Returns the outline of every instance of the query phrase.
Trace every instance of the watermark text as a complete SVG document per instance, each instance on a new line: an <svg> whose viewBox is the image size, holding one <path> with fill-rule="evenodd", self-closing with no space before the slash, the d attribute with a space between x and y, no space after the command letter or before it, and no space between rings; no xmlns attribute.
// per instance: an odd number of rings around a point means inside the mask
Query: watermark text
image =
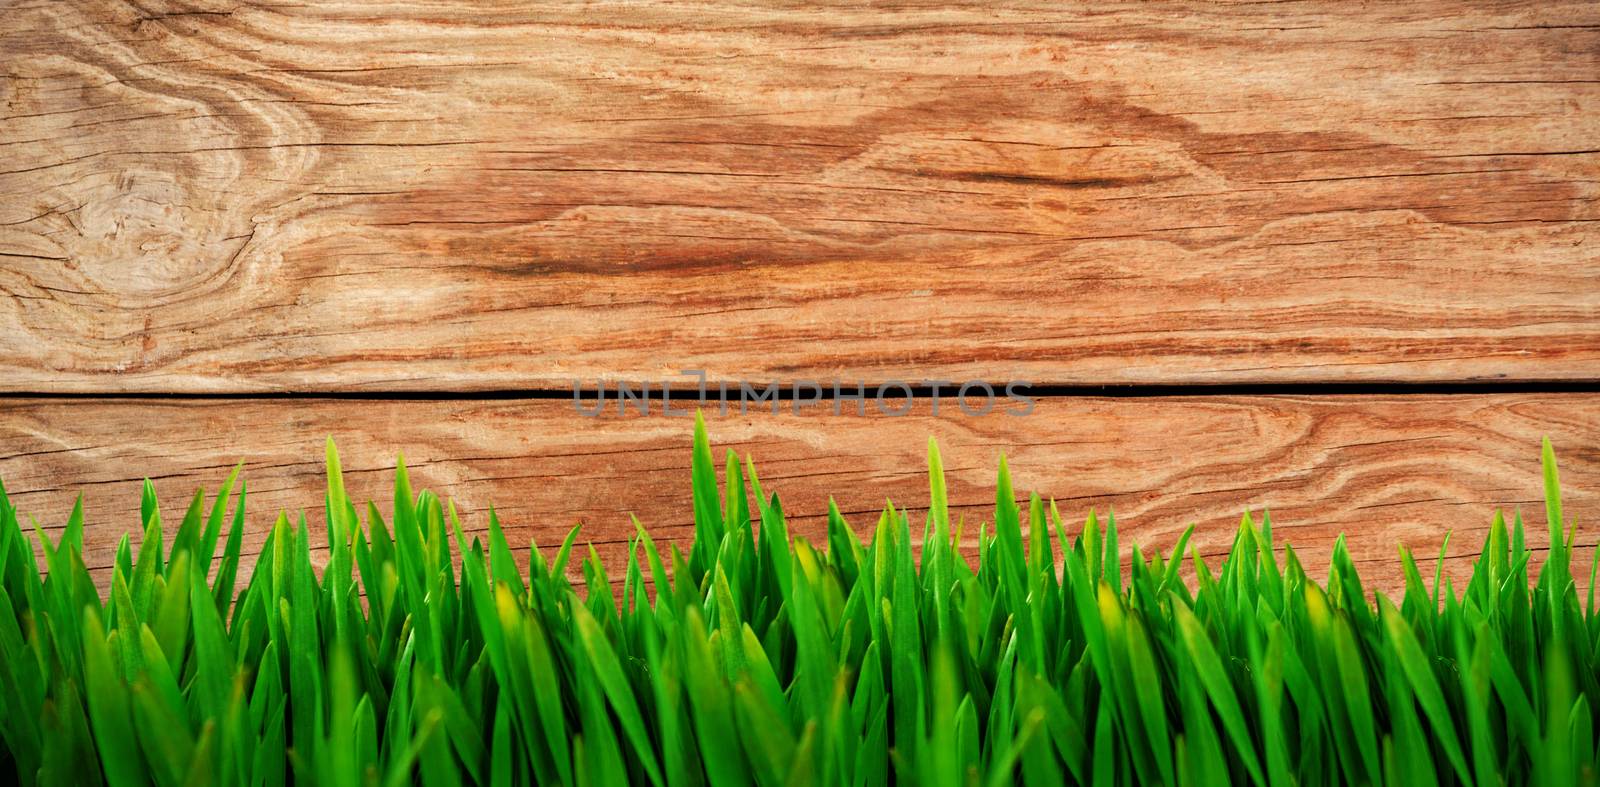
<svg viewBox="0 0 1600 787"><path fill-rule="evenodd" d="M795 414L827 408L834 415L852 414L894 417L912 414L918 398L928 399L931 415L954 414L977 417L998 413L1019 417L1030 415L1036 406L1027 381L1016 380L998 384L978 380L959 382L946 380L888 381L873 386L863 382L795 380L786 384L776 381L756 383L746 380L709 382L705 369L680 370L678 380L646 381L602 380L587 390L578 379L573 381L573 406L580 415L597 418L609 411L622 415L692 416L696 410L714 408L718 415L767 411L775 415L787 410Z"/></svg>

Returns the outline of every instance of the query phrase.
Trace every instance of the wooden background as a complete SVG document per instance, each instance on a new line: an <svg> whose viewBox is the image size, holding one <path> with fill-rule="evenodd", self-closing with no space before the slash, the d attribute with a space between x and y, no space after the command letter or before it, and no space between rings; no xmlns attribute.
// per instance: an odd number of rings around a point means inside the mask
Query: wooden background
<svg viewBox="0 0 1600 787"><path fill-rule="evenodd" d="M808 412L711 418L713 441L750 454L806 530L834 495L861 527L885 498L920 505L925 437L943 441L954 502L970 520L986 517L997 453L1007 450L1020 485L1055 497L1067 512L1115 506L1127 540L1164 548L1192 521L1203 553L1223 551L1242 510L1270 506L1288 540L1320 557L1342 530L1378 586L1396 587L1396 544L1432 553L1452 528L1450 572L1460 573L1496 507L1523 508L1541 532L1537 440L1554 439L1583 544L1593 544L1600 496L1600 6L1593 3L943 4L324 2L24 0L0 3L0 472L20 508L58 528L78 490L88 495L90 563L104 567L117 537L137 524L137 480L148 474L171 506L245 460L255 545L279 508L319 510L321 439L339 439L355 493L385 500L396 451L406 451L421 481L458 501L476 528L491 500L517 533L547 544L579 520L604 554L616 559L634 511L661 536L687 538L689 423L660 416L580 418L564 395L607 379L660 380L701 368L715 381L1029 380L1046 393L1028 418L919 410L904 419Z"/></svg>

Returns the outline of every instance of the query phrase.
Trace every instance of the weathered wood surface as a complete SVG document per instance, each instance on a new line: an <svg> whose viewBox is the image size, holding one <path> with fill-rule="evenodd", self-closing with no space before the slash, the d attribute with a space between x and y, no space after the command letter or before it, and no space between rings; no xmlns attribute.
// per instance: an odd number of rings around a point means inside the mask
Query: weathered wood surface
<svg viewBox="0 0 1600 787"><path fill-rule="evenodd" d="M1549 433L1560 455L1568 513L1578 523L1579 543L1592 546L1600 519L1600 458L1591 437L1600 433L1600 395L1497 395L1428 397L1183 397L1152 399L1070 398L1043 400L1032 416L930 417L925 406L906 418L871 418L823 413L709 417L714 446L753 456L765 487L780 494L798 535L820 536L829 494L859 531L867 532L886 498L913 509L918 526L926 505L925 442L931 434L942 443L953 511L966 520L969 538L992 514L998 453L1005 449L1018 488L1053 496L1075 525L1090 507L1116 512L1124 543L1169 549L1188 522L1199 525L1193 543L1207 556L1225 552L1243 510L1270 507L1278 534L1321 571L1340 531L1374 587L1400 587L1396 546L1407 544L1431 562L1446 532L1453 531L1446 571L1464 577L1496 507L1525 512L1533 545L1546 544L1537 441ZM578 418L564 401L181 401L25 400L0 403L0 473L15 505L58 534L77 492L85 493L87 560L103 581L122 533L136 533L141 473L153 479L169 519L179 515L197 486L216 487L233 464L244 460L249 491L247 551L254 553L279 509L306 510L313 528L322 527L322 441L331 434L339 441L351 494L389 512L395 451L404 450L416 484L453 498L469 531L482 532L491 501L517 544L555 545L577 521L613 569L620 569L634 512L657 539L686 544L692 533L688 464L692 422L672 417Z"/></svg>
<svg viewBox="0 0 1600 787"><path fill-rule="evenodd" d="M721 379L1027 379L1037 383L1600 379L1600 207L1600 3L1001 4L966 2L925 7L708 2L661 4L120 2L25 0L5 3L0 64L0 391L100 392L537 389L618 376L656 379L695 367Z"/></svg>

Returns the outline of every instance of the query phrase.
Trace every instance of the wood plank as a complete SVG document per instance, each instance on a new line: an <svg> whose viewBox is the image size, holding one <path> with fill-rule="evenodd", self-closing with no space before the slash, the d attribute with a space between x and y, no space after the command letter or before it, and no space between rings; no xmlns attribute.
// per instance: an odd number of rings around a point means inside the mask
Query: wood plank
<svg viewBox="0 0 1600 787"><path fill-rule="evenodd" d="M654 380L701 367L714 379L1026 379L1041 384L1600 379L1600 207L1600 5L1591 2L1178 5L951 2L926 7L702 2L659 4L337 0L308 4L27 0L8 4L0 40L0 293L0 391L528 390L621 376Z"/></svg>
<svg viewBox="0 0 1600 787"><path fill-rule="evenodd" d="M944 447L951 503L972 532L991 515L998 453L1006 450L1018 488L1055 496L1064 515L1078 521L1091 508L1116 511L1124 542L1169 549L1187 523L1199 525L1193 543L1207 556L1225 552L1243 510L1270 507L1279 536L1322 567L1337 533L1348 532L1351 550L1376 587L1400 587L1395 548L1404 543L1432 562L1446 531L1454 531L1447 570L1460 576L1476 553L1495 507L1526 512L1532 544L1545 544L1538 439L1550 434L1560 455L1567 510L1579 525L1579 543L1591 546L1600 517L1600 394L1401 397L1261 397L1065 398L1041 400L1030 416L930 414L927 400L905 418L874 418L816 408L780 415L712 415L707 424L715 446L752 455L766 487L780 494L798 535L819 536L830 494L856 528L866 531L887 497L920 513L926 505L925 442L932 434ZM322 440L332 434L340 444L352 497L373 500L388 515L395 450L404 450L416 484L454 498L468 529L481 533L492 501L516 544L556 545L577 521L613 567L621 566L634 512L657 538L684 544L692 532L688 466L692 425L687 419L631 416L579 417L565 401L131 400L56 400L0 401L0 474L16 505L58 533L78 491L86 493L87 559L103 581L118 538L137 526L140 478L152 477L171 519L200 485L215 487L234 463L243 460L250 491L248 551L255 552L278 510L308 508L313 528L321 528Z"/></svg>

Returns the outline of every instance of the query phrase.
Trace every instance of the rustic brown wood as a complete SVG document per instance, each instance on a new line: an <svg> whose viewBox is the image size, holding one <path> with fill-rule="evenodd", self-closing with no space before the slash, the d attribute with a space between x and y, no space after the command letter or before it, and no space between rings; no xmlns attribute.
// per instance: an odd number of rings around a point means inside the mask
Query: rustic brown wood
<svg viewBox="0 0 1600 787"><path fill-rule="evenodd" d="M1278 534L1322 571L1336 533L1350 533L1350 549L1375 587L1398 588L1397 545L1413 546L1429 568L1446 532L1454 531L1447 570L1464 577L1496 507L1525 512L1533 545L1546 544L1537 441L1550 434L1559 452L1568 514L1577 521L1580 544L1593 545L1600 516L1600 394L1415 397L1181 397L1150 399L1066 398L1041 401L1032 416L930 416L926 400L912 416L885 419L820 411L708 418L714 446L754 456L765 487L780 494L798 535L820 536L829 494L858 529L867 531L886 498L912 509L919 527L927 496L925 439L935 435L944 450L951 503L971 534L991 517L998 453L1006 450L1018 489L1051 494L1074 524L1091 508L1116 510L1124 544L1169 549L1187 523L1199 525L1193 542L1206 556L1224 553L1243 510L1270 507ZM653 416L578 418L565 401L183 401L27 400L0 403L0 475L19 509L37 516L47 532L58 533L78 491L85 493L87 560L103 581L118 538L137 523L140 478L152 477L169 518L179 514L198 485L213 488L242 459L250 488L247 551L254 552L279 509L306 510L314 528L322 527L322 442L328 434L339 440L351 495L390 510L394 450L405 450L415 483L453 498L468 530L481 533L492 501L517 545L555 545L577 521L613 568L620 567L634 512L657 538L685 544L692 533L688 473L692 425L688 420Z"/></svg>
<svg viewBox="0 0 1600 787"><path fill-rule="evenodd" d="M659 4L437 3L33 0L7 3L0 32L0 392L541 389L616 377L659 379L696 367L719 379L1021 379L1049 383L1600 378L1600 208L1600 3L1340 3L1185 5L956 2L924 7L710 2ZM249 413L233 403L203 412Z"/></svg>

